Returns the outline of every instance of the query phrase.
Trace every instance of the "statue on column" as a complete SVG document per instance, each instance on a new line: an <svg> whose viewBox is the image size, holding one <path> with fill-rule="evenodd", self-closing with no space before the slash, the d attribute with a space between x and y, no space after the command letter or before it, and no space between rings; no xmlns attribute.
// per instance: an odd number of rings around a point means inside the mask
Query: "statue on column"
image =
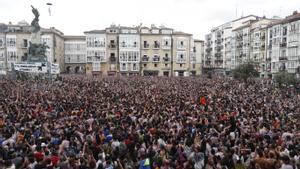
<svg viewBox="0 0 300 169"><path fill-rule="evenodd" d="M35 9L31 4L32 9L32 13L33 13L35 17L31 23L31 27L32 25L34 29L33 28L33 32L38 32L40 30L39 21L39 16L40 16L38 11L36 7Z"/></svg>

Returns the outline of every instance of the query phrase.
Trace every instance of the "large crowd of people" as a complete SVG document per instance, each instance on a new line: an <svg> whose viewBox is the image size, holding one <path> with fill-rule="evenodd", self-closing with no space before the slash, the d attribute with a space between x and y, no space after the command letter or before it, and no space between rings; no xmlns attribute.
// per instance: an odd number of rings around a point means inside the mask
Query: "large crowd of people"
<svg viewBox="0 0 300 169"><path fill-rule="evenodd" d="M270 81L256 80L249 84L245 84L235 80L223 78L206 79L202 78L166 78L162 77L92 78L80 76L67 76L57 81L33 80L27 80L17 81L6 78L0 79L0 168L17 169L25 168L30 169L299 169L300 145L300 94L293 88L288 87L281 89L275 87Z"/></svg>

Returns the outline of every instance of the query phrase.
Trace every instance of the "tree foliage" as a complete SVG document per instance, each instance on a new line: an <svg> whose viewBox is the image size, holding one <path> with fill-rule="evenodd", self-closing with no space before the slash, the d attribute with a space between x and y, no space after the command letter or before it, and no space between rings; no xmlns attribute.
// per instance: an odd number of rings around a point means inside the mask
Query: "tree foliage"
<svg viewBox="0 0 300 169"><path fill-rule="evenodd" d="M258 77L259 76L259 72L255 69L255 65L253 63L249 62L247 62L247 63L239 65L236 69L233 70L233 75L235 79L245 80L243 81L247 82L248 78L254 77Z"/></svg>
<svg viewBox="0 0 300 169"><path fill-rule="evenodd" d="M285 71L282 72L280 72L276 74L274 78L276 82L277 82L280 87L284 86L295 85L300 81L295 77L295 74L292 74Z"/></svg>

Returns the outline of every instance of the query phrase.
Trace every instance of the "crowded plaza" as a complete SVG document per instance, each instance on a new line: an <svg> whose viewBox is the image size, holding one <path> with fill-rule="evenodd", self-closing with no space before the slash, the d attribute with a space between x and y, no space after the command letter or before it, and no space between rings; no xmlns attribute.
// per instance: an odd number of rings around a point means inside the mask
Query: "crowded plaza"
<svg viewBox="0 0 300 169"><path fill-rule="evenodd" d="M168 169L299 169L300 143L300 94L295 87L278 88L269 80L253 80L246 84L236 80L225 78L208 78L142 77L138 76L128 77L112 77L96 78L68 75L54 81L38 80L14 80L4 77L0 81L0 168L17 169Z"/></svg>

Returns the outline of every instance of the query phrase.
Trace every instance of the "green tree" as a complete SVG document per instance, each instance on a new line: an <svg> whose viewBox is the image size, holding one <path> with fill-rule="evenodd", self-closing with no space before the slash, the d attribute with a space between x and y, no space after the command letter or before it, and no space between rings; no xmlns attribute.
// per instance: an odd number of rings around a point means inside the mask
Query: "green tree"
<svg viewBox="0 0 300 169"><path fill-rule="evenodd" d="M237 68L233 70L233 75L235 79L239 79L244 81L245 82L249 81L248 80L248 78L254 77L258 77L259 76L259 72L255 69L255 65L251 62L247 62L247 63L242 64L237 67Z"/></svg>
<svg viewBox="0 0 300 169"><path fill-rule="evenodd" d="M274 78L277 83L278 83L279 87L281 87L285 86L294 85L298 83L298 79L296 78L295 74L292 74L285 71L283 71L278 73L277 73Z"/></svg>

